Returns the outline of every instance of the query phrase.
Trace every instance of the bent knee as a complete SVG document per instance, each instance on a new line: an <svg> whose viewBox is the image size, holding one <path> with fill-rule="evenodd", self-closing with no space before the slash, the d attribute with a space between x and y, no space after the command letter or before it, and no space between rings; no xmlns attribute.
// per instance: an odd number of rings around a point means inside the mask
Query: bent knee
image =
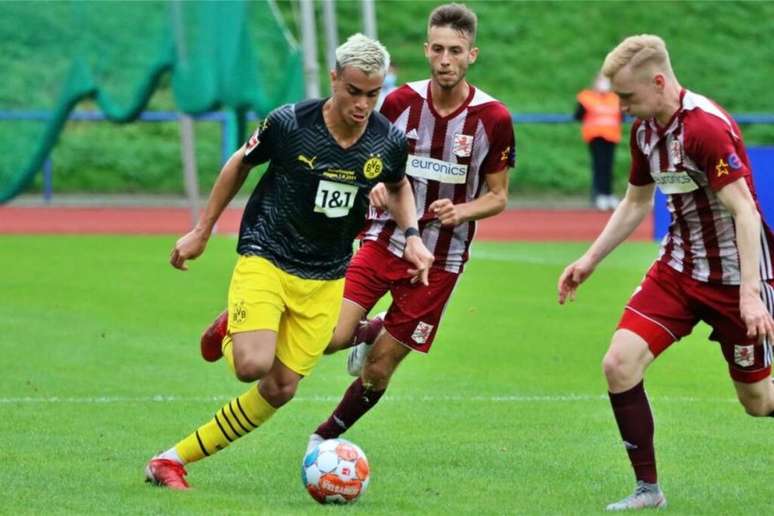
<svg viewBox="0 0 774 516"><path fill-rule="evenodd" d="M740 401L746 413L751 416L756 417L763 417L770 416L774 410L767 400L761 397L742 397Z"/></svg>
<svg viewBox="0 0 774 516"><path fill-rule="evenodd" d="M602 368L604 375L608 378L616 378L625 375L627 369L631 369L631 366L627 364L623 357L612 351L608 351L603 358L602 363Z"/></svg>
<svg viewBox="0 0 774 516"><path fill-rule="evenodd" d="M297 389L297 383L290 383L280 384L272 382L262 386L261 393L264 398L273 406L277 408L291 401L295 394Z"/></svg>
<svg viewBox="0 0 774 516"><path fill-rule="evenodd" d="M395 368L389 364L382 362L366 362L363 369L362 378L375 389L380 390L386 389L391 377L394 372Z"/></svg>
<svg viewBox="0 0 774 516"><path fill-rule="evenodd" d="M237 360L234 364L234 370L238 379L243 382L254 382L264 377L268 372L271 365L262 364L258 361L246 359L248 360Z"/></svg>
<svg viewBox="0 0 774 516"><path fill-rule="evenodd" d="M608 386L612 392L617 392L621 390L625 390L632 387L641 381L644 369L637 361L620 354L609 350L603 359L602 364L603 372L608 382Z"/></svg>

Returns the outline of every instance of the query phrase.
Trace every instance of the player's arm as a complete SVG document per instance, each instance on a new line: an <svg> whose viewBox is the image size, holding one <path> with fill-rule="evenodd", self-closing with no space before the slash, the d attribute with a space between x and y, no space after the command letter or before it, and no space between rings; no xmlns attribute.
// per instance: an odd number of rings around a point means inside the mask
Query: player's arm
<svg viewBox="0 0 774 516"><path fill-rule="evenodd" d="M429 209L439 220L443 225L452 226L473 220L477 220L493 216L503 211L507 205L509 169L507 167L497 172L486 174L485 179L488 191L483 195L471 201L465 203L455 204L449 199L439 199L430 204Z"/></svg>
<svg viewBox="0 0 774 516"><path fill-rule="evenodd" d="M179 239L172 251L170 258L171 266L181 270L187 270L185 260L194 259L203 253L214 226L225 208L240 189L253 165L243 162L244 154L244 146L232 155L221 170L211 190L206 207L194 228L188 233Z"/></svg>
<svg viewBox="0 0 774 516"><path fill-rule="evenodd" d="M641 186L637 186L630 183L625 196L611 216L605 227L583 256L565 268L558 281L559 304L563 304L567 299L574 300L576 291L580 284L590 276L598 264L636 229L650 212L653 204L654 182Z"/></svg>
<svg viewBox="0 0 774 516"><path fill-rule="evenodd" d="M400 181L393 183L384 183L387 196L386 201L387 207L398 226L406 235L406 245L403 257L416 267L408 270L413 277L412 282L419 281L424 285L428 285L428 279L429 269L434 259L433 255L425 246L419 234L416 213L415 200L411 186L405 175Z"/></svg>
<svg viewBox="0 0 774 516"><path fill-rule="evenodd" d="M761 218L751 193L745 180L741 177L717 191L717 197L731 214L734 220L740 264L741 279L740 288L740 312L747 329L747 336L753 338L765 338L774 339L774 321L763 303L761 298L760 257Z"/></svg>

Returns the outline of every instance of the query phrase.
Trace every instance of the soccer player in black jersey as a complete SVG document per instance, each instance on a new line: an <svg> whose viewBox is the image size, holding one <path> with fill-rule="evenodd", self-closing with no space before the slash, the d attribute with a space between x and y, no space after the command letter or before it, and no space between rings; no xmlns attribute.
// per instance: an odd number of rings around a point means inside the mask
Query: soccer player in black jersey
<svg viewBox="0 0 774 516"><path fill-rule="evenodd" d="M152 483L176 489L187 489L185 464L210 456L264 423L276 410L292 399L300 380L312 370L332 336L341 305L345 271L352 254L352 241L364 224L370 189L380 181L387 186L391 214L408 236L403 257L415 267L409 273L425 285L433 257L419 238L412 190L405 176L407 149L406 138L381 115L373 112L389 62L389 55L380 43L357 33L336 50L336 69L331 72L332 94L330 99L305 101L275 109L224 166L212 190L205 211L195 228L177 241L169 260L176 269L187 270L185 262L202 254L217 219L244 182L252 166L269 161L269 167L253 191L243 215L237 251L239 255L228 293L228 333L222 348L224 355L240 381L258 383L217 411L213 418L168 450L151 459L146 467L146 478Z"/></svg>

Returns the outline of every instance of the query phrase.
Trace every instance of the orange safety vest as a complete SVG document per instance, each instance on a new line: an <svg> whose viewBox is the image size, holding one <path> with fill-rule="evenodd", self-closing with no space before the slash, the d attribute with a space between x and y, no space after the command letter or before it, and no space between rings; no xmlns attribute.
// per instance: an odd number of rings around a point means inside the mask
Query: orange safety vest
<svg viewBox="0 0 774 516"><path fill-rule="evenodd" d="M582 121L582 136L585 142L589 142L595 138L601 138L614 143L619 143L621 139L621 115L618 95L612 92L599 92L591 90L583 90L577 96L578 102L584 107L585 111Z"/></svg>

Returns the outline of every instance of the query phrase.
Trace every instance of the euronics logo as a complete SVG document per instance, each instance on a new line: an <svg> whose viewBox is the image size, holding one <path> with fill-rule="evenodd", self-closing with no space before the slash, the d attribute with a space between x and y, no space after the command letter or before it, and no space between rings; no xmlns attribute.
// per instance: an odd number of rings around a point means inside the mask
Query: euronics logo
<svg viewBox="0 0 774 516"><path fill-rule="evenodd" d="M661 172L659 173L653 173L652 176L654 180L664 194L676 194L690 192L700 188L686 172Z"/></svg>
<svg viewBox="0 0 774 516"><path fill-rule="evenodd" d="M466 182L468 166L421 156L409 155L407 162L406 173L414 177L418 177L450 184L462 184Z"/></svg>

